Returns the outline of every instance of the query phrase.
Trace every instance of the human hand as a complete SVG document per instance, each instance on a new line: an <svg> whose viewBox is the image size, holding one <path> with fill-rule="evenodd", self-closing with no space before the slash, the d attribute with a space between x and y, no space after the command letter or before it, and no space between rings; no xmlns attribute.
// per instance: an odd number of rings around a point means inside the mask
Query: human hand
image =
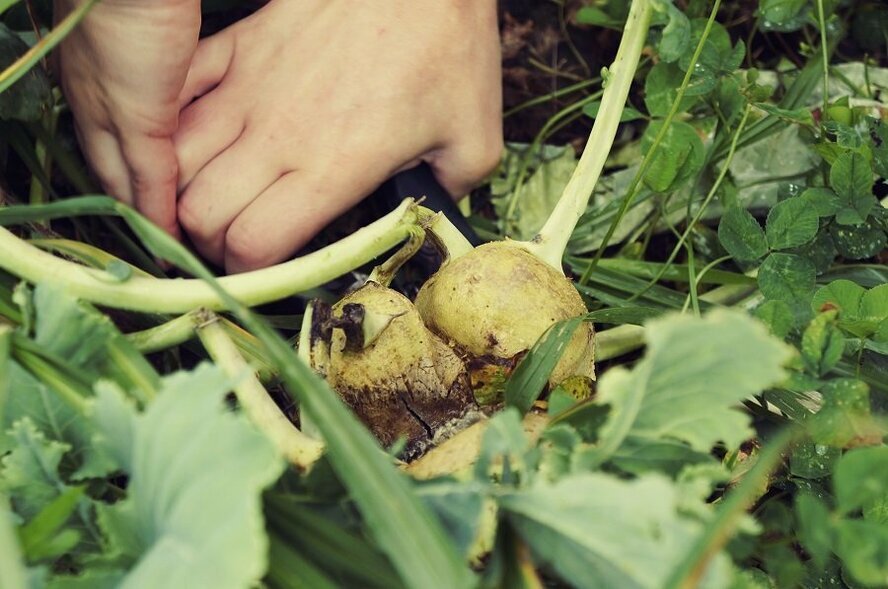
<svg viewBox="0 0 888 589"><path fill-rule="evenodd" d="M105 0L99 2L62 43L57 56L62 88L75 117L75 127L84 153L107 193L134 206L168 232L178 236L176 217L176 193L178 169L171 137L178 125L179 97L198 38L200 18L200 0ZM84 0L55 0L55 16L59 21Z"/></svg>
<svg viewBox="0 0 888 589"><path fill-rule="evenodd" d="M498 164L502 147L500 58L495 3L490 0L387 0L383 2L349 2L342 0L273 1L257 13L199 44L183 93L180 126L175 136L180 172L179 222L203 255L234 273L266 266L291 256L325 225L374 190L386 177L427 160L442 185L455 197L463 196Z"/></svg>

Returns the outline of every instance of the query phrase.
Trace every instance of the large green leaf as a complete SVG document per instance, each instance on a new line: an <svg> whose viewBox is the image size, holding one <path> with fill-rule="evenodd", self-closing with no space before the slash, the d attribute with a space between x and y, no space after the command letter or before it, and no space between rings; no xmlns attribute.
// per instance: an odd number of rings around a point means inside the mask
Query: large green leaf
<svg viewBox="0 0 888 589"><path fill-rule="evenodd" d="M63 456L70 449L68 445L46 438L29 419L25 418L15 423L10 432L12 440L16 443L14 449L0 461L0 491L10 497L16 513L27 519L32 518L59 496L67 488L59 473L58 468Z"/></svg>
<svg viewBox="0 0 888 589"><path fill-rule="evenodd" d="M242 417L228 411L223 401L230 385L220 370L204 365L190 373L180 372L166 379L160 396L140 415L130 406L129 424L107 423L106 418L122 419L122 393L111 386L98 388L95 413L96 426L109 446L116 447L130 475L126 499L113 505L100 507L100 522L120 560L132 566L121 587L189 587L244 588L258 581L266 570L268 544L263 528L261 493L281 472L284 464L269 442Z"/></svg>
<svg viewBox="0 0 888 589"><path fill-rule="evenodd" d="M10 427L19 420L26 419L47 439L67 445L73 450L66 459L71 460L77 469L71 477L75 479L104 476L113 471L116 465L102 449L93 445L93 427L83 415L60 398L58 394L35 378L15 362L11 361L7 375L9 386L9 396L4 418L0 426L0 452L13 448L16 444L15 437L7 433Z"/></svg>
<svg viewBox="0 0 888 589"><path fill-rule="evenodd" d="M765 326L746 315L735 311L717 310L702 318L675 315L649 322L646 331L648 346L646 356L631 372L621 369L610 369L599 384L599 402L613 405L610 418L602 430L599 450L605 457L613 453L629 434L653 439L668 438L684 441L693 449L705 452L720 440L734 448L750 436L749 417L735 408L740 401L780 381L784 374L782 366L790 357L792 349L769 334Z"/></svg>
<svg viewBox="0 0 888 589"><path fill-rule="evenodd" d="M676 485L661 475L649 474L629 482L599 472L569 476L551 485L541 485L503 497L499 503L507 519L529 546L536 558L553 569L573 586L584 588L616 587L627 589L659 587L704 528L701 521L680 515L679 504L681 500ZM701 586L727 587L727 560L720 556L714 560Z"/></svg>
<svg viewBox="0 0 888 589"><path fill-rule="evenodd" d="M108 317L98 312L92 307L69 296L56 286L41 284L35 288L33 297L36 319L34 340L44 350L65 359L72 365L82 370L92 380L111 379L140 400L147 400L154 396L160 378L148 362L120 332Z"/></svg>

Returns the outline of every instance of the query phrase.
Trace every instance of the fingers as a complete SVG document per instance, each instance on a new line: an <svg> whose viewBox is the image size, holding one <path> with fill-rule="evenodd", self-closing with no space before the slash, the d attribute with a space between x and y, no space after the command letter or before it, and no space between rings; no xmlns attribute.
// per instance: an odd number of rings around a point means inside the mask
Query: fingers
<svg viewBox="0 0 888 589"><path fill-rule="evenodd" d="M225 76L231 63L234 53L234 36L226 30L200 41L194 55L183 87L179 97L179 109L185 108L194 99L205 94L218 84Z"/></svg>
<svg viewBox="0 0 888 589"><path fill-rule="evenodd" d="M172 140L168 137L140 136L123 136L123 155L129 169L134 206L151 221L178 239L180 233L176 219L176 203L178 168Z"/></svg>
<svg viewBox="0 0 888 589"><path fill-rule="evenodd" d="M237 142L211 161L199 172L179 199L178 214L181 225L189 235L197 250L206 257L221 265L224 258L225 234L235 217L282 175L282 170L273 163L274 159L263 152L255 136L245 134Z"/></svg>
<svg viewBox="0 0 888 589"><path fill-rule="evenodd" d="M109 132L101 129L75 125L76 133L85 156L106 192L110 195L128 204L133 205L133 196L129 178L129 171L125 161L117 138Z"/></svg>
<svg viewBox="0 0 888 589"><path fill-rule="evenodd" d="M345 174L336 169L334 174L318 176L303 172L292 172L281 177L248 206L229 227L225 236L225 268L230 273L244 272L277 263L292 255L324 227L371 191L384 180L386 173L364 176L357 180L352 174Z"/></svg>
<svg viewBox="0 0 888 589"><path fill-rule="evenodd" d="M205 165L232 145L240 136L244 129L244 123L236 104L230 101L222 86L188 106L180 113L178 129L173 138L179 166L179 188L184 190Z"/></svg>

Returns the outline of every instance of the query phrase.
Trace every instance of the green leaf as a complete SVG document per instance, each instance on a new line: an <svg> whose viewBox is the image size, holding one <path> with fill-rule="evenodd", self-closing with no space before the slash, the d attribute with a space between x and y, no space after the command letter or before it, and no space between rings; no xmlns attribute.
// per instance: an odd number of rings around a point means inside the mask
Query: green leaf
<svg viewBox="0 0 888 589"><path fill-rule="evenodd" d="M816 443L828 445L841 448L868 442L879 435L870 420L870 406L869 387L863 382L849 377L832 380L821 386L820 391L823 397L823 407L808 420L809 432Z"/></svg>
<svg viewBox="0 0 888 589"><path fill-rule="evenodd" d="M665 117L671 109L671 105L677 97L684 75L682 71L677 65L664 62L660 62L653 67L645 78L644 102L649 114L654 117ZM679 106L679 112L685 112L698 100L697 96L686 92Z"/></svg>
<svg viewBox="0 0 888 589"><path fill-rule="evenodd" d="M507 382L505 388L505 400L507 405L516 407L522 414L527 412L540 395L552 372L577 329L583 321L579 317L554 324L521 361Z"/></svg>
<svg viewBox="0 0 888 589"><path fill-rule="evenodd" d="M10 508L8 498L0 492L0 587L7 587L16 589L26 587L27 583L26 579L28 575L16 535L15 524L15 518Z"/></svg>
<svg viewBox="0 0 888 589"><path fill-rule="evenodd" d="M888 124L876 118L869 118L868 120L870 131L870 137L872 142L873 162L875 171L881 178L888 178ZM888 18L888 11L884 11L885 18Z"/></svg>
<svg viewBox="0 0 888 589"><path fill-rule="evenodd" d="M113 546L133 565L124 582L125 587L177 587L194 586L243 588L257 582L266 570L267 539L263 531L261 492L282 472L283 462L266 439L243 418L228 411L223 403L230 385L220 370L204 365L190 373L180 372L166 379L161 393L142 415L131 415L132 427L121 428L103 421L104 412L97 410L96 424L112 444L128 451L130 468L126 499L113 505L100 507L100 522ZM98 390L97 407L107 403L120 407L108 388Z"/></svg>
<svg viewBox="0 0 888 589"><path fill-rule="evenodd" d="M751 435L748 415L736 410L735 405L745 398L781 380L784 374L782 365L791 356L791 349L768 333L764 326L744 314L725 310L715 310L702 319L685 316L670 316L650 322L646 328L647 352L644 358L631 372L616 368L607 371L599 383L598 402L611 404L614 408L602 431L598 451L609 457L629 435L682 440L696 451L708 452L716 442L722 441L733 449Z"/></svg>
<svg viewBox="0 0 888 589"><path fill-rule="evenodd" d="M858 226L851 226L831 225L830 234L839 253L846 258L853 260L860 260L875 256L884 249L888 240L885 231L873 219L869 219L864 223Z"/></svg>
<svg viewBox="0 0 888 589"><path fill-rule="evenodd" d="M871 503L885 498L888 494L888 446L882 446L859 448L848 451L837 463L834 473L834 484L838 510L844 514L851 513Z"/></svg>
<svg viewBox="0 0 888 589"><path fill-rule="evenodd" d="M618 29L622 29L623 21L614 18L602 9L592 6L583 6L575 13L574 20L577 24L584 25L592 25Z"/></svg>
<svg viewBox="0 0 888 589"><path fill-rule="evenodd" d="M852 151L847 151L839 156L830 169L830 183L837 194L843 207L836 215L836 221L843 225L856 225L862 223L877 204L877 200L872 192L873 182L873 174L867 159L859 153Z"/></svg>
<svg viewBox="0 0 888 589"><path fill-rule="evenodd" d="M54 391L39 381L15 362L11 362L8 374L10 393L4 422L2 426L4 432L20 419L27 419L47 439L66 444L73 450L67 459L75 464L75 472L71 475L74 480L92 477L101 477L113 471L117 466L104 450L93 445L94 427L83 415L68 404ZM0 451L15 447L16 442L13 436L0 432Z"/></svg>
<svg viewBox="0 0 888 589"><path fill-rule="evenodd" d="M802 304L806 305L813 292L816 278L816 272L812 262L796 254L774 253L767 257L759 269L758 279L759 287L766 298L785 301L792 306Z"/></svg>
<svg viewBox="0 0 888 589"><path fill-rule="evenodd" d="M870 587L885 587L888 583L888 525L849 519L840 521L837 526L838 540L836 551L842 560L844 567L856 581Z"/></svg>
<svg viewBox="0 0 888 589"><path fill-rule="evenodd" d="M19 536L23 550L28 559L32 561L47 558L54 558L70 552L79 541L80 537L79 533L73 529L65 530L61 529L74 513L84 494L84 487L69 487L45 507L32 519L20 529ZM64 539L67 533L68 539Z"/></svg>
<svg viewBox="0 0 888 589"><path fill-rule="evenodd" d="M728 208L719 223L718 232L719 241L731 256L740 261L755 261L768 253L768 245L765 233L757 221L746 209L737 206Z"/></svg>
<svg viewBox="0 0 888 589"><path fill-rule="evenodd" d="M651 160L644 179L645 184L653 191L663 193L672 190L685 180L693 176L702 168L704 161L704 147L702 141L695 128L689 124L681 121L673 121L670 125ZM642 152L646 154L652 147L654 139L663 125L663 121L652 121L642 137Z"/></svg>
<svg viewBox="0 0 888 589"><path fill-rule="evenodd" d="M855 319L859 317L861 301L865 292L864 288L849 280L841 279L827 284L816 291L812 300L812 310L816 313L833 308L839 309L840 318L847 319Z"/></svg>
<svg viewBox="0 0 888 589"><path fill-rule="evenodd" d="M784 339L790 332L795 324L795 318L789 305L783 301L777 300L769 300L758 306L753 312L754 316L768 325L772 334L779 338Z"/></svg>
<svg viewBox="0 0 888 589"><path fill-rule="evenodd" d="M820 217L827 217L835 214L842 206L838 195L830 189L825 187L814 187L807 189L798 197Z"/></svg>
<svg viewBox="0 0 888 589"><path fill-rule="evenodd" d="M72 365L84 371L91 380L111 379L141 401L146 401L155 395L160 380L155 370L108 318L91 307L66 294L57 286L42 283L35 288L33 297L36 319L34 340L44 350L65 359Z"/></svg>
<svg viewBox="0 0 888 589"><path fill-rule="evenodd" d="M16 512L27 520L32 519L68 488L59 475L58 469L63 457L70 447L66 444L47 439L28 418L24 418L13 424L10 434L15 446L13 450L0 460L0 491L10 497Z"/></svg>
<svg viewBox="0 0 888 589"><path fill-rule="evenodd" d="M809 479L820 479L831 475L835 461L841 456L841 450L837 448L805 441L795 447L790 458L790 471L794 476Z"/></svg>
<svg viewBox="0 0 888 589"><path fill-rule="evenodd" d="M860 318L865 320L878 321L882 321L888 317L888 284L883 284L868 290L862 295L860 306Z"/></svg>
<svg viewBox="0 0 888 589"><path fill-rule="evenodd" d="M763 24L766 30L772 30L788 32L799 29L806 21L806 16L808 8L808 4L807 0L761 0L759 4L759 13L763 19Z"/></svg>
<svg viewBox="0 0 888 589"><path fill-rule="evenodd" d="M665 3L668 22L662 33L661 40L657 47L661 59L665 62L675 62L687 52L690 46L691 36L691 26L688 17L671 2Z"/></svg>
<svg viewBox="0 0 888 589"><path fill-rule="evenodd" d="M536 558L550 567L563 579L580 588L620 587L629 589L659 587L702 529L703 525L699 520L680 516L678 492L674 484L661 475L644 475L632 481L625 481L599 472L567 477L551 485L538 485L526 491L503 496L500 506L509 522L528 545ZM715 555L701 586L725 586L728 564L724 555ZM643 566L639 566L639 558L643 558Z"/></svg>
<svg viewBox="0 0 888 589"><path fill-rule="evenodd" d="M803 333L800 350L807 369L817 376L823 376L832 370L840 360L844 351L845 341L841 333L835 325L837 310L823 312L814 318Z"/></svg>
<svg viewBox="0 0 888 589"><path fill-rule="evenodd" d="M42 67L34 67L4 92L0 93L0 119L28 121L38 120L49 106L52 100L50 81ZM28 46L11 30L5 25L0 22L0 72L9 66L28 50Z"/></svg>
<svg viewBox="0 0 888 589"><path fill-rule="evenodd" d="M817 213L801 198L795 197L780 202L770 210L766 223L766 233L768 244L772 250L783 250L803 245L814 239L819 229L819 219Z"/></svg>

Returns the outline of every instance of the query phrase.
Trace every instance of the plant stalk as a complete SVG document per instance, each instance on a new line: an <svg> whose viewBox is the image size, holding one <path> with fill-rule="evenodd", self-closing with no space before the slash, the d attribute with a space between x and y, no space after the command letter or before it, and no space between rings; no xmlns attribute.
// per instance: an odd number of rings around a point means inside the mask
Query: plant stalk
<svg viewBox="0 0 888 589"><path fill-rule="evenodd" d="M650 0L633 0L615 60L605 78L605 85L600 109L582 156L557 205L539 233L532 241L522 244L530 252L560 271L562 257L570 237L585 210L610 151L646 39L651 17L652 8Z"/></svg>
<svg viewBox="0 0 888 589"><path fill-rule="evenodd" d="M108 307L167 314L184 313L202 307L219 311L226 307L219 293L201 279L159 279L134 276L122 282L106 272L89 268L57 258L26 243L4 228L0 227L0 267L32 283L49 282L64 286L68 293L80 299ZM219 278L220 285L240 302L249 307L283 298L321 285L381 255L408 237L416 222L416 215L412 201L405 201L397 209L353 234L316 252L265 269Z"/></svg>
<svg viewBox="0 0 888 589"><path fill-rule="evenodd" d="M204 346L214 361L234 382L234 391L241 406L248 417L268 438L289 462L301 469L307 469L322 455L324 448L323 443L307 436L293 425L271 398L220 323L217 316L210 312L200 312L191 316L194 321L192 325Z"/></svg>
<svg viewBox="0 0 888 589"><path fill-rule="evenodd" d="M445 255L446 260L453 260L471 251L473 247L463 234L454 226L444 214L435 212L425 207L419 206L417 215L424 228Z"/></svg>

